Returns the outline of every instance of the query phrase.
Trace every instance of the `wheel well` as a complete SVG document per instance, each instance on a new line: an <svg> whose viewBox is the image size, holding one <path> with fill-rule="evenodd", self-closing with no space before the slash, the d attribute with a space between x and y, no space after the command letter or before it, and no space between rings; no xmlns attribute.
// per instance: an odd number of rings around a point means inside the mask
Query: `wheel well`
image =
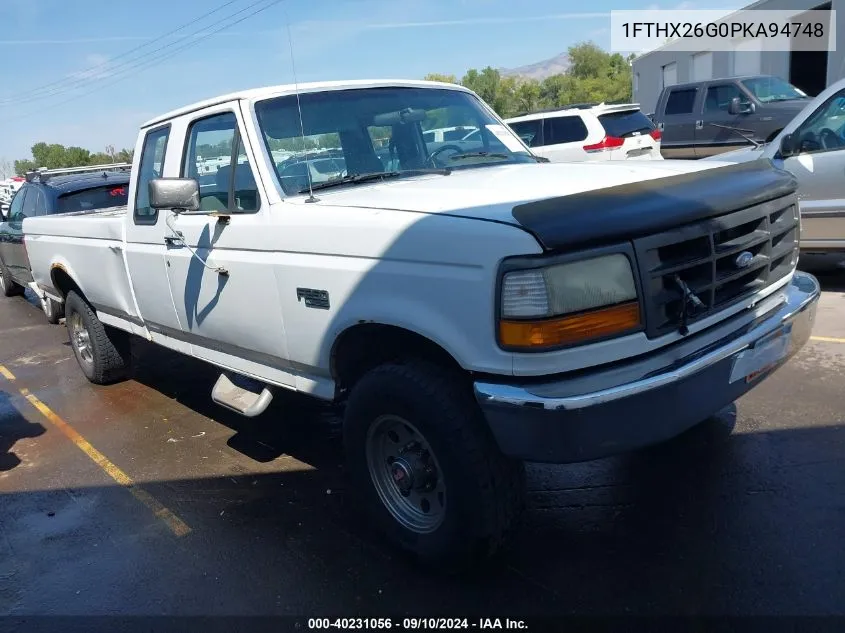
<svg viewBox="0 0 845 633"><path fill-rule="evenodd" d="M767 143L772 142L775 138L782 130L782 128L781 128L772 132L766 140Z"/></svg>
<svg viewBox="0 0 845 633"><path fill-rule="evenodd" d="M77 284L69 274L63 269L55 266L51 271L51 277L53 288L61 294L63 300L66 299L69 292L74 290L83 297L83 295Z"/></svg>
<svg viewBox="0 0 845 633"><path fill-rule="evenodd" d="M368 371L383 363L396 360L412 358L424 360L452 369L459 370L460 366L454 358L438 344L423 336L400 327L380 324L358 324L344 331L334 344L331 356L331 372L340 390L348 390Z"/></svg>

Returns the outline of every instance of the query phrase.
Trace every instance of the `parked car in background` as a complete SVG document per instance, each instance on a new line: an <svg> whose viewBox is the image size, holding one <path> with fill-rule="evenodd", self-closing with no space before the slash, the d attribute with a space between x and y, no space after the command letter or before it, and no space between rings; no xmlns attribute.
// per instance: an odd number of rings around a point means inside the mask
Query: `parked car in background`
<svg viewBox="0 0 845 633"><path fill-rule="evenodd" d="M0 219L4 219L15 193L20 189L25 179L22 177L11 177L0 182Z"/></svg>
<svg viewBox="0 0 845 633"><path fill-rule="evenodd" d="M126 204L130 164L49 170L41 170L27 174L26 181L13 198L8 215L0 225L0 291L6 296L22 294L27 286L32 287L41 302L49 322L56 324L61 317L61 305L48 297L33 283L22 225L24 219L57 214L82 214L97 210Z"/></svg>
<svg viewBox="0 0 845 633"><path fill-rule="evenodd" d="M743 76L673 85L665 88L659 98L653 119L662 133L662 153L667 158L701 158L772 140L811 100L804 92L780 78L771 76Z"/></svg>
<svg viewBox="0 0 845 633"><path fill-rule="evenodd" d="M801 265L806 268L822 268L845 265L845 80L840 80L815 97L771 142L758 146L715 156L708 160L739 162L767 158L796 176L799 184L798 194L802 221L801 248Z"/></svg>
<svg viewBox="0 0 845 633"><path fill-rule="evenodd" d="M637 104L608 105L604 104L583 104L528 114L506 120L507 124L517 133L536 155L548 158L553 162L570 161L590 161L635 159L656 160L662 158L660 151L661 136L655 125L643 114Z"/></svg>
<svg viewBox="0 0 845 633"><path fill-rule="evenodd" d="M127 376L131 334L216 365L222 373L211 391L212 400L250 418L266 411L275 393L287 389L343 405L347 504L393 542L439 570L473 564L503 545L525 503L523 460L559 463L592 459L665 440L705 420L758 384L808 341L820 290L812 275L796 272L798 218L794 178L765 161L719 167L699 161L543 164L472 91L456 85L418 81L357 81L278 86L221 96L159 116L143 125L136 141L129 208L74 217L30 217L23 223L34 277L66 310L69 341L83 374L98 385ZM306 135L339 138L347 175L309 186L285 181L268 148L290 145ZM204 193L191 173L195 151L210 128L217 143L228 139L248 157L222 191ZM477 145L465 151L423 143L422 129L446 110L457 120L471 120L481 132ZM386 139L398 162L388 167L377 153Z"/></svg>
<svg viewBox="0 0 845 633"><path fill-rule="evenodd" d="M426 143L442 143L452 141L456 141L471 140L472 135L479 132L478 128L471 126L453 126L451 127L439 128L423 131L423 138Z"/></svg>

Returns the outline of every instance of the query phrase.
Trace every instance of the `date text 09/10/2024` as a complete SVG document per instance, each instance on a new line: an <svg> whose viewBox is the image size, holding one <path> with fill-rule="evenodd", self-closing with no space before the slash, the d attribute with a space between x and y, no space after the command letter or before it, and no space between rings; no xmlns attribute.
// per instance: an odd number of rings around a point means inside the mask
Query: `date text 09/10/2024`
<svg viewBox="0 0 845 633"><path fill-rule="evenodd" d="M505 618L480 618L476 619L460 618L406 618L394 620L390 618L309 618L307 624L308 630L327 630L332 629L365 630L441 630L456 629L461 630L529 630L524 620Z"/></svg>

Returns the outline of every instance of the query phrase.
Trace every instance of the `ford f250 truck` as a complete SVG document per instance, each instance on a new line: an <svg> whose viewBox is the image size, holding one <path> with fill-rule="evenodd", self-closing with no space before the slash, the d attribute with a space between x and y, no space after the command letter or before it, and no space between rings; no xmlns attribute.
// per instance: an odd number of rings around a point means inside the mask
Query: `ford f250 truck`
<svg viewBox="0 0 845 633"><path fill-rule="evenodd" d="M131 334L216 365L222 370L210 397L245 416L260 415L278 390L286 389L345 404L344 437L349 492L374 526L427 564L459 566L499 549L523 508L524 460L561 463L593 459L665 440L703 421L751 389L808 340L820 288L812 276L795 272L800 232L793 177L766 161L727 166L688 162L549 164L538 160L475 93L455 85L410 81L362 81L267 88L223 96L163 115L143 125L138 138L127 206L77 217L27 218L23 227L34 278L44 292L64 304L71 346L84 374L97 385L127 376ZM316 183L306 155L328 149L342 155L343 171ZM424 131L449 126L475 127L482 132L472 142L425 142ZM298 148L303 160L275 164L273 151ZM218 165L213 178L198 174L199 158Z"/></svg>

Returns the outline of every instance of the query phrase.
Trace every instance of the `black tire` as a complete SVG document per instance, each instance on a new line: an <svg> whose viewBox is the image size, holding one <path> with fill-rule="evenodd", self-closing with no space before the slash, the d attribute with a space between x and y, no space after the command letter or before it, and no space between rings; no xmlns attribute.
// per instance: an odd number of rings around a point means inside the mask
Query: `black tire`
<svg viewBox="0 0 845 633"><path fill-rule="evenodd" d="M409 552L424 565L448 572L460 571L495 554L505 544L516 525L524 507L525 479L523 464L502 455L466 383L458 373L421 361L384 364L368 372L353 389L346 407L344 434L350 497L359 502L356 508L363 511L371 524L394 544ZM432 531L421 533L401 524L382 501L370 472L367 446L371 426L385 416L398 416L416 427L430 446L442 473L446 496L441 523Z"/></svg>
<svg viewBox="0 0 845 633"><path fill-rule="evenodd" d="M55 325L58 324L61 319L64 315L64 305L48 297L44 300L44 310L48 323Z"/></svg>
<svg viewBox="0 0 845 633"><path fill-rule="evenodd" d="M9 271L5 264L0 260L0 290L2 290L2 294L7 297L24 295L25 288L13 280Z"/></svg>
<svg viewBox="0 0 845 633"><path fill-rule="evenodd" d="M119 381L127 376L130 357L130 340L128 334L105 326L100 322L91 306L75 292L71 291L66 297L65 306L66 325L68 329L70 343L82 371L92 383L103 385ZM79 338L80 333L86 338L85 352L83 352L83 345Z"/></svg>

